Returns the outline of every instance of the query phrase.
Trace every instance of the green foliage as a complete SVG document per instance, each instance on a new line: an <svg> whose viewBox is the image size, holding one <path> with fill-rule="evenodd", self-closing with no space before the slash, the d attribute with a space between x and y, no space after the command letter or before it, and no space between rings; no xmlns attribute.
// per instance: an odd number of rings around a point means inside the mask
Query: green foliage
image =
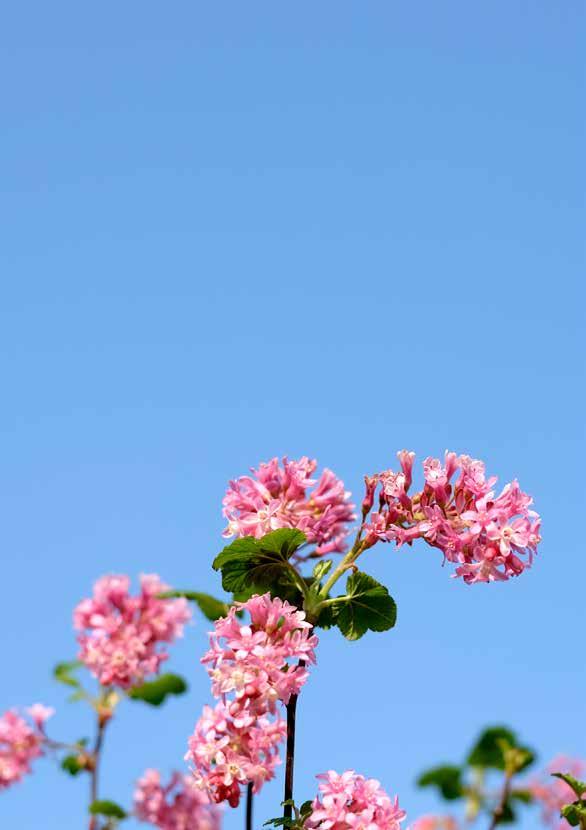
<svg viewBox="0 0 586 830"><path fill-rule="evenodd" d="M570 804L564 806L561 811L561 816L565 818L572 827L586 825L586 801L579 799L578 800Z"/></svg>
<svg viewBox="0 0 586 830"><path fill-rule="evenodd" d="M312 801L306 801L297 809L295 802L291 799L282 802L280 806L291 806L294 814L293 817L279 816L265 821L263 826L271 826L277 828L285 828L285 830L303 830L305 822L312 812Z"/></svg>
<svg viewBox="0 0 586 830"><path fill-rule="evenodd" d="M518 801L525 804L530 804L534 801L534 797L532 792L528 790L519 789L511 790L510 799Z"/></svg>
<svg viewBox="0 0 586 830"><path fill-rule="evenodd" d="M81 685L79 680L74 675L73 673L84 665L78 660L74 660L72 661L66 661L56 664L53 670L53 677L59 682L75 688L80 688Z"/></svg>
<svg viewBox="0 0 586 830"><path fill-rule="evenodd" d="M63 770L67 772L72 776L76 776L86 768L84 764L80 762L80 754L70 754L63 758L60 765Z"/></svg>
<svg viewBox="0 0 586 830"><path fill-rule="evenodd" d="M187 683L183 678L175 674L168 673L161 675L152 681L146 682L139 686L132 688L128 693L129 699L142 701L153 706L158 706L162 704L168 695L180 695L187 691Z"/></svg>
<svg viewBox="0 0 586 830"><path fill-rule="evenodd" d="M126 811L116 803L110 800L96 800L89 807L89 811L91 815L99 815L120 820L127 817Z"/></svg>
<svg viewBox="0 0 586 830"><path fill-rule="evenodd" d="M508 762L514 766L513 772L520 772L532 764L535 758L533 751L519 744L515 733L507 727L501 726L494 726L483 731L467 757L467 763L471 766L479 768L504 770Z"/></svg>
<svg viewBox="0 0 586 830"><path fill-rule="evenodd" d="M300 598L301 594L298 584L301 579L289 563L289 559L298 548L306 542L306 536L299 530L283 528L272 532L259 539L244 537L236 540L222 550L214 560L213 568L222 572L222 586L226 591L234 593L241 601L256 593L263 593L267 591L284 599L292 599L297 605L301 605Z"/></svg>
<svg viewBox="0 0 586 830"><path fill-rule="evenodd" d="M462 771L460 767L453 765L441 765L430 769L423 773L416 782L421 787L436 786L445 800L455 800L463 797Z"/></svg>
<svg viewBox="0 0 586 830"><path fill-rule="evenodd" d="M162 599L183 598L187 599L196 603L201 611L208 620L213 621L226 616L230 609L230 605L206 593L184 590L170 590L159 594L158 597Z"/></svg>
<svg viewBox="0 0 586 830"><path fill-rule="evenodd" d="M348 578L345 595L336 599L333 605L333 620L345 637L350 640L356 640L363 636L367 630L378 631L384 631L393 627L396 622L397 611L395 602L389 594L387 588L376 581L373 577L361 572L355 572Z"/></svg>
<svg viewBox="0 0 586 830"><path fill-rule="evenodd" d="M556 772L551 775L564 781L565 781L579 799L586 793L586 782L577 779L568 773Z"/></svg>
<svg viewBox="0 0 586 830"><path fill-rule="evenodd" d="M321 560L314 566L312 575L316 582L320 582L324 576L328 574L333 564L333 560Z"/></svg>

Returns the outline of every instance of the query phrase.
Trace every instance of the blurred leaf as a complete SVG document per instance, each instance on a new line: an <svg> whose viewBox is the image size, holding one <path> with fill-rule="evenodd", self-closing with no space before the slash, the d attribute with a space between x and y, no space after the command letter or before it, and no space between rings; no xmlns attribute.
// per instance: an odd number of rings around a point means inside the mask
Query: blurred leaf
<svg viewBox="0 0 586 830"><path fill-rule="evenodd" d="M437 787L444 799L449 800L454 800L463 797L462 772L460 767L453 765L442 765L430 769L422 774L417 781L418 786L422 787L433 786Z"/></svg>
<svg viewBox="0 0 586 830"><path fill-rule="evenodd" d="M466 762L471 766L483 768L488 768L505 769L505 764L501 742L504 741L512 747L516 745L516 737L512 730L502 726L488 728L482 732L469 754Z"/></svg>
<svg viewBox="0 0 586 830"><path fill-rule="evenodd" d="M393 627L396 622L397 611L395 602L389 594L387 588L376 581L373 577L361 572L355 572L348 578L345 595L336 599L334 616L335 622L344 636L350 640L356 640L363 636L367 630L378 631L384 631Z"/></svg>
<svg viewBox="0 0 586 830"><path fill-rule="evenodd" d="M534 801L534 797L532 792L528 790L516 789L517 790L512 790L510 795L511 799L519 801L526 804L530 804Z"/></svg>
<svg viewBox="0 0 586 830"><path fill-rule="evenodd" d="M586 791L586 783L577 779L569 773L556 772L551 775L564 781L565 781L579 799Z"/></svg>
<svg viewBox="0 0 586 830"><path fill-rule="evenodd" d="M67 772L72 776L76 776L81 772L85 770L85 765L79 763L80 754L70 754L63 758L60 765L63 770Z"/></svg>
<svg viewBox="0 0 586 830"><path fill-rule="evenodd" d="M72 661L67 661L56 664L53 670L53 676L57 681L75 688L79 688L81 685L78 679L72 673L83 666L83 662L76 660Z"/></svg>
<svg viewBox="0 0 586 830"><path fill-rule="evenodd" d="M95 815L100 815L119 819L123 819L127 817L126 811L116 803L110 800L96 800L90 805L89 810L90 814Z"/></svg>
<svg viewBox="0 0 586 830"><path fill-rule="evenodd" d="M320 582L326 574L330 571L333 564L333 560L319 560L313 569L313 576L316 581Z"/></svg>
<svg viewBox="0 0 586 830"><path fill-rule="evenodd" d="M127 695L133 700L139 700L153 706L157 706L161 705L168 695L180 695L187 691L187 683L183 678L175 674L168 673L161 675L154 680L132 688Z"/></svg>

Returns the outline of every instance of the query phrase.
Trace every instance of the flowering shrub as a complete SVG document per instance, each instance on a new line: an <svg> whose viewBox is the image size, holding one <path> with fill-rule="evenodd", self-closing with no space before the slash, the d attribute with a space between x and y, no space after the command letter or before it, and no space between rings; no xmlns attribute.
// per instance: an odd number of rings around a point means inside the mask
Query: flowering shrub
<svg viewBox="0 0 586 830"><path fill-rule="evenodd" d="M222 504L229 542L211 563L230 598L224 601L198 591L172 589L153 575L140 577L140 592L131 595L129 577L111 574L96 581L92 597L82 600L73 612L79 647L78 660L57 664L54 677L72 689L72 699L86 702L94 713L94 741L60 742L48 736L44 723L52 711L38 704L29 710L29 722L14 710L0 717L0 790L20 780L39 756L51 754L70 776L90 776L89 829L110 830L129 815L163 830L220 830L221 810L245 804L245 830L253 830L253 796L284 766L283 814L264 822L291 830L457 830L485 817L491 830L501 823L514 821L519 809L530 803L541 805L541 820L550 827L586 826L582 762L558 758L545 777L523 778L535 755L506 727L486 729L462 763L431 768L418 779L421 786L435 787L444 799L463 805L464 816L426 815L405 828L406 813L377 781L352 771L320 773L317 796L300 804L294 798L295 729L298 698L316 661L317 628L336 628L348 640L395 627L397 608L387 588L357 566L360 558L380 542L403 546L421 542L439 550L464 583L501 582L524 572L532 563L540 538L540 518L531 508L532 500L514 480L498 493L482 462L447 451L444 460L425 458L420 490L414 486L414 453L398 452L399 468L366 476L359 520L351 536L357 514L342 481L327 469L314 478L318 463L306 457L296 460L275 458L230 483ZM105 737L121 703L126 700L157 707L188 688L184 678L160 670L190 616L190 601L213 623L209 648L200 660L209 674L212 705L205 705L188 742L184 772L173 772L165 785L160 771L149 768L137 784L131 809L100 796L100 773ZM96 686L88 689L79 675L86 668ZM502 777L494 789L489 776Z"/></svg>

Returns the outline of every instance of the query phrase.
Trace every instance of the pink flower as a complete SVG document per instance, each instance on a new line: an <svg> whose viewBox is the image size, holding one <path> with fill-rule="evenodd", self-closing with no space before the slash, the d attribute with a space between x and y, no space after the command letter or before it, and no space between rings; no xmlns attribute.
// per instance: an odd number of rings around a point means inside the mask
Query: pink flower
<svg viewBox="0 0 586 830"><path fill-rule="evenodd" d="M522 491L516 481L506 485L499 495L494 494L495 477L486 478L484 464L480 461L446 451L444 463L435 458L426 458L423 463L425 484L422 490L410 496L408 492L411 482L414 455L403 450L398 454L403 472L384 471L375 477L380 486L378 512L372 513L363 530L363 547L367 548L379 541L393 541L399 546L412 543L416 538L423 538L428 544L441 550L445 558L456 565L455 574L468 583L502 581L521 573L530 566L540 540L540 517L529 508L533 500ZM367 480L367 499L372 504L372 478Z"/></svg>
<svg viewBox="0 0 586 830"><path fill-rule="evenodd" d="M567 756L560 755L552 760L541 775L531 780L527 788L533 795L536 800L541 803L543 820L547 825L555 830L566 830L568 825L565 819L561 819L560 814L561 808L577 799L571 787L562 780L551 775L555 772L568 773L577 779L582 780L586 774L586 760L572 758Z"/></svg>
<svg viewBox="0 0 586 830"><path fill-rule="evenodd" d="M46 739L42 728L45 720L53 714L54 710L36 703L28 711L33 721L33 727L14 710L7 711L0 718L0 790L4 789L19 781L26 774L31 772L31 762L43 754L43 745Z"/></svg>
<svg viewBox="0 0 586 830"><path fill-rule="evenodd" d="M184 625L190 618L191 614L186 599L160 600L157 595L169 588L155 575L142 575L140 579L141 591L137 597L129 594L130 579L126 576L105 576L95 583L93 597L80 601L74 612L74 626L81 632L78 637L80 647L79 658L104 686L112 685L125 689L143 682L147 676L158 672L160 665L169 655L160 647L162 643L170 643L182 634Z"/></svg>
<svg viewBox="0 0 586 830"><path fill-rule="evenodd" d="M252 783L254 792L258 792L264 783L274 777L274 768L281 763L277 748L286 735L286 724L284 720L253 716L239 724L226 704L220 702L213 708L206 706L188 742L189 748L186 759L192 763L193 779L197 787L206 792L214 804L226 801L233 807L238 806L242 790L248 783Z"/></svg>
<svg viewBox="0 0 586 830"><path fill-rule="evenodd" d="M410 826L409 830L458 830L458 826L456 822L452 817L446 816L439 816L427 815L416 820L414 824Z"/></svg>
<svg viewBox="0 0 586 830"><path fill-rule="evenodd" d="M218 809L211 804L206 793L198 787L190 776L183 776L176 772L172 774L169 783L163 787L161 783L161 775L157 770L149 769L137 783L134 798L134 812L137 818L163 830L220 830L220 815Z"/></svg>
<svg viewBox="0 0 586 830"><path fill-rule="evenodd" d="M232 716L253 718L274 712L278 699L286 704L292 695L298 695L309 674L299 661L315 663L315 648L318 641L305 617L305 613L279 598L272 599L268 593L261 596L256 595L244 603L238 603L225 618L217 620L210 638L211 648L202 659L212 680L212 694L217 697L234 696L229 709ZM236 611L247 611L250 617L250 624L240 623Z"/></svg>
<svg viewBox="0 0 586 830"><path fill-rule="evenodd" d="M316 777L322 782L319 786L319 793L312 805L312 813L304 825L310 830L400 830L400 825L406 814L399 806L397 797L391 799L381 787L379 782L373 779L367 779L350 769L340 775L331 770Z"/></svg>
<svg viewBox="0 0 586 830"><path fill-rule="evenodd" d="M345 491L343 482L326 468L318 480L311 478L317 467L317 462L304 457L294 462L284 457L280 466L278 458L274 458L267 463L261 463L251 476L243 476L231 482L223 501L223 514L229 520L223 536L253 536L257 539L278 528L297 528L305 533L310 544L315 544L317 553L341 552L345 549L349 523L355 519L354 506L350 501L350 493Z"/></svg>

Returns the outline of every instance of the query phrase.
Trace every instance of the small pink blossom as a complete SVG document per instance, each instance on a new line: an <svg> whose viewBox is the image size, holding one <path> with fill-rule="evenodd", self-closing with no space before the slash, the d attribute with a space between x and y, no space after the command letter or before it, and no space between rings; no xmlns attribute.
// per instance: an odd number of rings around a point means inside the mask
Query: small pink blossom
<svg viewBox="0 0 586 830"><path fill-rule="evenodd" d="M316 777L320 780L319 793L312 805L312 813L307 820L305 826L310 830L400 830L400 825L406 814L399 806L397 797L391 799L381 787L376 779L367 779L351 770L339 774L331 770Z"/></svg>
<svg viewBox="0 0 586 830"><path fill-rule="evenodd" d="M136 597L129 594L130 580L126 575L104 576L95 583L93 597L80 601L74 612L74 626L80 633L78 637L80 647L79 658L104 686L117 686L124 689L143 682L149 675L157 673L161 664L169 656L161 644L170 643L182 634L184 625L190 618L191 614L186 600L182 598L169 600L160 599L156 596L169 588L155 575L142 575L140 579L141 591Z"/></svg>
<svg viewBox="0 0 586 830"><path fill-rule="evenodd" d="M317 462L304 457L296 461L289 461L285 456L280 465L277 457L266 463L261 463L251 476L243 476L231 482L223 501L223 513L228 521L224 536L253 536L257 539L278 528L297 528L305 533L310 544L316 544L316 553L323 554L345 550L349 524L355 519L354 506L350 501L350 493L345 490L343 482L326 468L318 479L311 478L317 467Z"/></svg>
<svg viewBox="0 0 586 830"><path fill-rule="evenodd" d="M192 777L173 772L167 785L162 785L160 772L149 768L137 783L134 798L134 813L139 820L150 823L161 830L220 830L220 812L210 801L206 793L196 785Z"/></svg>
<svg viewBox="0 0 586 830"><path fill-rule="evenodd" d="M555 772L568 773L578 780L583 780L586 775L586 760L578 759L567 756L559 755L551 761L541 775L531 780L527 788L541 805L543 821L554 830L567 830L568 824L560 815L561 808L577 799L573 789L561 779L551 776Z"/></svg>
<svg viewBox="0 0 586 830"><path fill-rule="evenodd" d="M378 541L393 542L400 546L422 538L430 545L440 549L446 559L456 565L455 574L468 583L502 581L518 575L530 566L540 540L540 518L530 507L533 499L522 491L516 481L506 485L497 496L493 490L497 477L487 477L483 462L447 451L443 463L437 458L426 458L423 463L424 488L409 496L414 455L404 450L398 453L402 472L388 470L367 479L367 502L372 505L373 494L372 483L375 478L380 486L378 511L372 513L363 530L363 548L370 547Z"/></svg>
<svg viewBox="0 0 586 830"><path fill-rule="evenodd" d="M42 728L47 718L55 711L38 703L27 710L33 722L32 726L14 710L7 711L0 718L0 790L4 789L21 780L24 775L31 772L31 762L43 754L43 745L47 739Z"/></svg>
<svg viewBox="0 0 586 830"><path fill-rule="evenodd" d="M254 793L259 792L264 783L273 778L275 767L282 762L277 751L286 734L286 722L280 718L258 717L252 716L239 724L225 703L219 701L214 708L206 706L188 742L189 748L186 758L192 765L193 779L197 787L205 791L214 803L226 801L233 807L238 806L243 788L249 783L253 784Z"/></svg>
<svg viewBox="0 0 586 830"><path fill-rule="evenodd" d="M455 819L449 816L441 816L427 815L416 820L414 824L410 826L409 830L458 830L458 825Z"/></svg>
<svg viewBox="0 0 586 830"><path fill-rule="evenodd" d="M233 696L230 711L234 717L258 717L268 712L275 713L276 701L288 702L291 696L299 693L308 676L306 668L298 662L315 663L315 650L318 640L312 633L313 626L305 620L305 613L279 598L272 599L268 593L261 596L256 595L244 603L239 603L231 609L227 616L216 621L210 639L211 647L202 659L212 680L212 694L217 697ZM241 623L236 611L246 611L251 619L249 624Z"/></svg>

